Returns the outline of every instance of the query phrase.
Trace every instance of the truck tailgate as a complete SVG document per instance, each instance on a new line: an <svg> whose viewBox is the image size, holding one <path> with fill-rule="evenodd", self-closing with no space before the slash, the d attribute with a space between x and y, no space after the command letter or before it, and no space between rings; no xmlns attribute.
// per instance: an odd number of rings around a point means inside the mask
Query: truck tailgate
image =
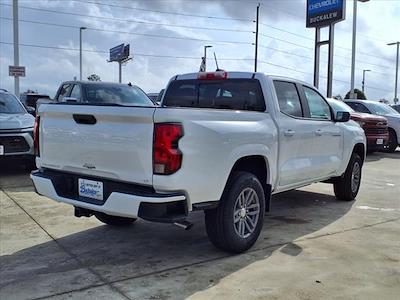
<svg viewBox="0 0 400 300"><path fill-rule="evenodd" d="M153 115L156 108L150 107L87 106L80 105L44 104L40 106L39 112L40 118L40 166L64 171L119 180L148 185L152 185L152 154L153 132Z"/></svg>

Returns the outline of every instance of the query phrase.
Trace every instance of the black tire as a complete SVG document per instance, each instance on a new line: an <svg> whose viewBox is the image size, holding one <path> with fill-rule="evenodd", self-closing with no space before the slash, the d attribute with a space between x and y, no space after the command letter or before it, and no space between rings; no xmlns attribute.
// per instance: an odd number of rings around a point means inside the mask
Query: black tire
<svg viewBox="0 0 400 300"><path fill-rule="evenodd" d="M218 248L225 251L233 253L240 253L249 249L256 241L262 229L265 210L265 195L261 184L256 176L247 172L234 172L231 176L220 200L220 204L216 209L205 210L205 221L207 234L211 242ZM235 207L238 203L239 196L243 191L244 198L247 191L249 198L254 198L254 204L247 203L245 206L245 217L238 213L237 217L241 219L238 223L242 222L242 226L247 230L249 225L254 228L252 232L247 232L248 236L241 237L235 224L234 219L234 213ZM249 209L256 209L257 198L259 211L257 215L257 219L252 219L250 224L247 218L255 218L256 212Z"/></svg>
<svg viewBox="0 0 400 300"><path fill-rule="evenodd" d="M25 170L30 171L37 169L35 161L35 158L31 159L29 159L25 161L24 166Z"/></svg>
<svg viewBox="0 0 400 300"><path fill-rule="evenodd" d="M389 129L389 138L387 151L391 153L395 152L396 149L398 145L398 142L396 133L393 129Z"/></svg>
<svg viewBox="0 0 400 300"><path fill-rule="evenodd" d="M131 218L115 216L110 215L103 213L96 213L95 216L98 220L108 225L122 227L124 226L128 226L137 220L135 218Z"/></svg>
<svg viewBox="0 0 400 300"><path fill-rule="evenodd" d="M358 154L353 153L350 160L345 172L343 176L335 180L334 185L334 192L337 199L345 201L350 201L354 200L358 193L360 186L361 182L362 166L362 160ZM353 172L357 166L359 167L358 184L355 184L352 188L353 176Z"/></svg>

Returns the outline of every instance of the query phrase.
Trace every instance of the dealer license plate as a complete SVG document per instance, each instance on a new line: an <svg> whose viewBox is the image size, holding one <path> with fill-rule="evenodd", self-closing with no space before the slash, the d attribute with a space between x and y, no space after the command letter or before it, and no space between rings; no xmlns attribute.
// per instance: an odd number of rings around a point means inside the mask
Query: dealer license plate
<svg viewBox="0 0 400 300"><path fill-rule="evenodd" d="M79 178L78 180L79 192L79 196L99 200L103 200L103 183L99 181L95 181L84 179Z"/></svg>
<svg viewBox="0 0 400 300"><path fill-rule="evenodd" d="M383 143L383 139L377 139L376 142L377 145L382 145Z"/></svg>

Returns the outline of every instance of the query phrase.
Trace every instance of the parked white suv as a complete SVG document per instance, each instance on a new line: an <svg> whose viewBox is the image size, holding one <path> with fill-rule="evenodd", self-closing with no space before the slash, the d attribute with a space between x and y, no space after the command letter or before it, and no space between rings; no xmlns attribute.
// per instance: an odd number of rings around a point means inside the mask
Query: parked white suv
<svg viewBox="0 0 400 300"><path fill-rule="evenodd" d="M17 97L3 89L0 89L0 162L11 161L22 163L31 170L34 165L34 153L33 130L35 118L30 114ZM28 108L33 113L33 108Z"/></svg>
<svg viewBox="0 0 400 300"><path fill-rule="evenodd" d="M250 248L257 239L263 225L264 211L269 211L271 195L321 181L333 182L335 195L341 200L353 200L358 193L366 148L366 138L360 126L351 120L348 112L334 113L322 95L313 86L288 78L268 76L261 73L221 72L197 73L173 76L163 96L162 107L156 107L149 101L147 105L134 97L125 98L121 95L111 104L93 102L79 105L72 103L44 104L39 107L35 137L38 141L38 156L36 160L39 170L31 175L38 193L59 201L73 205L77 216L95 216L106 224L127 225L139 218L161 222L170 222L185 226L188 213L195 210L204 210L207 234L215 246L230 252L241 252Z"/></svg>
<svg viewBox="0 0 400 300"><path fill-rule="evenodd" d="M388 145L388 151L393 153L400 144L400 113L388 105L386 104L375 101L361 100L345 100L345 103L357 112L366 113L383 116L388 120L389 138Z"/></svg>

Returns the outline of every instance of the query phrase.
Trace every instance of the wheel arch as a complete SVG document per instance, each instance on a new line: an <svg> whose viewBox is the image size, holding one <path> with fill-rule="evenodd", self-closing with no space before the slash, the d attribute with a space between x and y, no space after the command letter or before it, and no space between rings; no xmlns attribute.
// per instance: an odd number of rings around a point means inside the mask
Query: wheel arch
<svg viewBox="0 0 400 300"><path fill-rule="evenodd" d="M250 155L239 158L236 161L232 167L230 172L226 183L225 188L234 173L240 171L248 172L254 174L259 180L263 188L265 196L265 205L266 211L270 211L271 193L271 178L270 165L267 157L260 155Z"/></svg>
<svg viewBox="0 0 400 300"><path fill-rule="evenodd" d="M362 143L358 143L354 145L353 152L351 153L355 153L359 155L363 163L364 163L366 155L366 149L364 144Z"/></svg>

